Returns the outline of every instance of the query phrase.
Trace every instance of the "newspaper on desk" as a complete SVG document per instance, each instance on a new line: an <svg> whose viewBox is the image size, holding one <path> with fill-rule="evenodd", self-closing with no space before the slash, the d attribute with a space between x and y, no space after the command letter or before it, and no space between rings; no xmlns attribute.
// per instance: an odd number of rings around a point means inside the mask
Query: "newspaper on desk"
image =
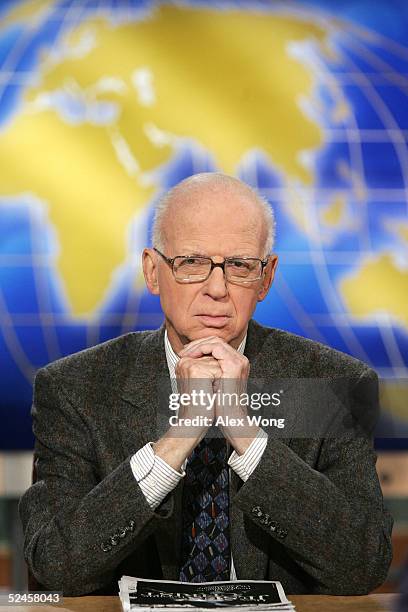
<svg viewBox="0 0 408 612"><path fill-rule="evenodd" d="M175 612L186 612L186 608L192 608L206 612L214 608L221 608L227 612L264 611L291 611L295 609L293 605L286 597L281 582L271 581L242 580L195 583L146 579L123 576L119 582L119 594L124 612L137 611L141 612L153 609Z"/></svg>

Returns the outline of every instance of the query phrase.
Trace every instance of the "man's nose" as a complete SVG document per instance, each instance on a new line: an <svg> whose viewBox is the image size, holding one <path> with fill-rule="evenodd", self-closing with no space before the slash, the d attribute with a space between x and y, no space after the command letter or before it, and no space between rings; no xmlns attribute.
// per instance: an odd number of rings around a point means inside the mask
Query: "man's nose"
<svg viewBox="0 0 408 612"><path fill-rule="evenodd" d="M222 267L215 267L212 271L210 275L205 284L205 292L209 295L215 299L219 299L226 296L228 294L228 290L226 281L224 273Z"/></svg>

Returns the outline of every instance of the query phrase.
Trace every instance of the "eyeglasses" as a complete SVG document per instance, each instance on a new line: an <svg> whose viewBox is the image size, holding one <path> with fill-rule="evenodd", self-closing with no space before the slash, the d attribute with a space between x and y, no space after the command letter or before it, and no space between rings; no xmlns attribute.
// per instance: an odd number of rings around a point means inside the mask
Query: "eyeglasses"
<svg viewBox="0 0 408 612"><path fill-rule="evenodd" d="M191 255L185 255L168 258L156 248L152 249L157 252L172 268L173 275L178 282L185 283L203 282L207 280L215 267L221 267L227 281L235 283L247 283L259 280L262 276L263 271L268 262L268 258L262 260L258 258L248 257L233 257L225 258L223 262L219 263L214 263L210 257Z"/></svg>

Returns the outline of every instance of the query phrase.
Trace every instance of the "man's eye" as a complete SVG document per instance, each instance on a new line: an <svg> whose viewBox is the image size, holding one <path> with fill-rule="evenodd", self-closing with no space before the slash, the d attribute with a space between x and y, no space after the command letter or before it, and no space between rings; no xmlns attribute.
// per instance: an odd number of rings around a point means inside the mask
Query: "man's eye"
<svg viewBox="0 0 408 612"><path fill-rule="evenodd" d="M200 262L201 261L196 258L186 258L183 263L190 265L192 265L200 263Z"/></svg>
<svg viewBox="0 0 408 612"><path fill-rule="evenodd" d="M236 268L248 268L248 263L241 260L232 260L230 264Z"/></svg>

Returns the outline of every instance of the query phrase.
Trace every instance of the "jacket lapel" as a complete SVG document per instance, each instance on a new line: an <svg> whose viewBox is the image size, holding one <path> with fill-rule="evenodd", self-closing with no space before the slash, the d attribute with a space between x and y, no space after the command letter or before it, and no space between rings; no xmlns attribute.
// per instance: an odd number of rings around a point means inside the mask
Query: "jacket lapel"
<svg viewBox="0 0 408 612"><path fill-rule="evenodd" d="M243 484L240 478L231 470L230 493L230 516L231 550L238 579L248 579L263 580L267 576L268 556L268 540L265 536L265 532L260 528L234 504L233 499L235 494ZM285 357L276 345L273 333L251 320L248 326L247 340L244 353L251 363L248 385L248 393L252 390L261 390L266 384L266 389L274 379L282 379L288 369L284 362ZM279 387L287 387L289 383L286 378ZM284 438L285 443L289 445L292 440Z"/></svg>
<svg viewBox="0 0 408 612"><path fill-rule="evenodd" d="M130 453L134 451L136 439L140 447L149 442L157 439L158 429L158 400L160 393L160 386L168 377L167 366L164 349L164 325L158 330L148 333L141 343L139 350L129 361L129 366L126 377L122 383L120 393L121 398L128 405L131 412L132 424L131 432L129 430L128 423L124 420L124 441Z"/></svg>

